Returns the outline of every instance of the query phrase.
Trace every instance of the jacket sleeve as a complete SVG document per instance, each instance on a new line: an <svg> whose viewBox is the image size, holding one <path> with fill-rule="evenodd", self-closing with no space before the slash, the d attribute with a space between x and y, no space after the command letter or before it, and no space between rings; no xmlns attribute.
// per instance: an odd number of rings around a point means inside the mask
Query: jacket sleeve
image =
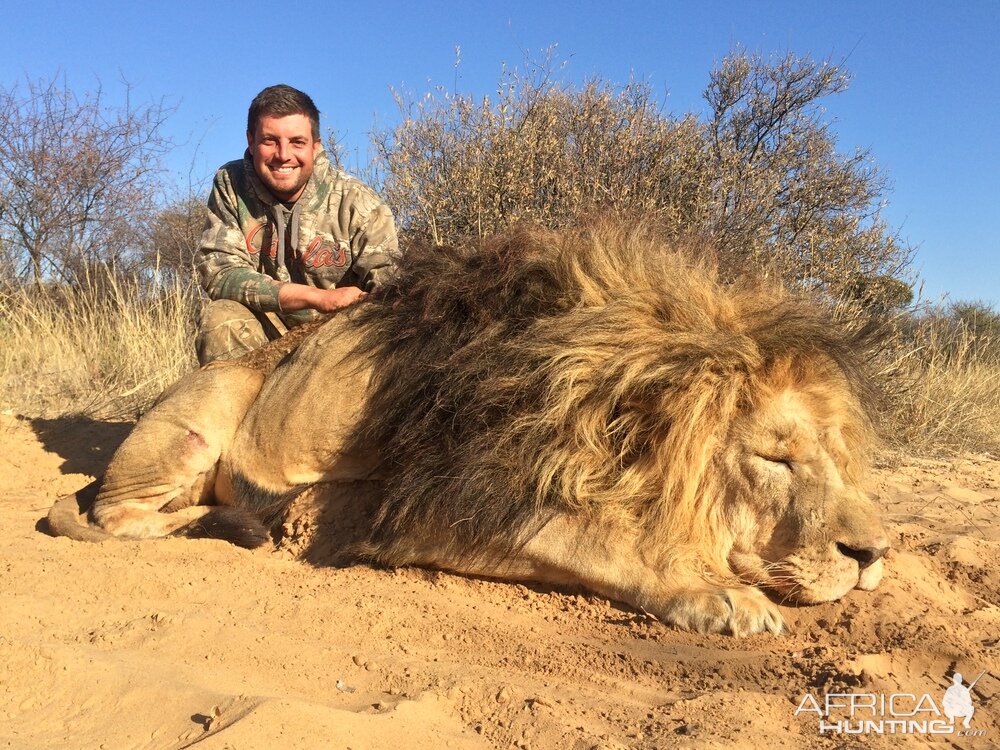
<svg viewBox="0 0 1000 750"><path fill-rule="evenodd" d="M262 312L279 311L278 296L279 282L256 270L256 265L247 250L245 237L239 222L236 191L230 172L224 168L216 173L208 203L208 217L196 257L196 268L200 284L211 299L227 299L239 302L251 310Z"/></svg>
<svg viewBox="0 0 1000 750"><path fill-rule="evenodd" d="M341 202L341 222L350 225L351 247L353 261L351 271L344 279L369 292L385 286L395 278L399 256L399 246L394 218L390 209L374 191L360 183L347 194L349 199Z"/></svg>

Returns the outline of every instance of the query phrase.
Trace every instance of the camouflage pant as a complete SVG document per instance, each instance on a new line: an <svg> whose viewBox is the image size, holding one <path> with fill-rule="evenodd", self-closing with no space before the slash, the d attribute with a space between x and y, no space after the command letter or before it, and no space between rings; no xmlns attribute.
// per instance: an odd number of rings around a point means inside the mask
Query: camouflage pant
<svg viewBox="0 0 1000 750"><path fill-rule="evenodd" d="M231 300L214 300L203 309L195 344L200 365L204 365L212 361L236 359L281 335L265 318L264 325L252 311L241 304Z"/></svg>

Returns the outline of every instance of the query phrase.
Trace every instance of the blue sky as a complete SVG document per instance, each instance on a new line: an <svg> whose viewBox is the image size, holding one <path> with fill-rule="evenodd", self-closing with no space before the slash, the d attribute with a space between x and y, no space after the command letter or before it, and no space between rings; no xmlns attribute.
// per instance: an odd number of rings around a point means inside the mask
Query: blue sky
<svg viewBox="0 0 1000 750"><path fill-rule="evenodd" d="M411 2L351 3L173 2L159 4L44 0L18 4L8 0L3 11L7 29L0 64L0 85L62 73L78 92L102 82L110 103L121 99L123 78L133 83L133 98L144 101L164 99L177 107L166 128L179 145L169 162L183 181L189 174L206 187L215 167L243 153L246 108L253 95L266 85L283 81L311 93L325 119L364 160L369 129L392 126L398 116L389 87L422 93L435 85L455 86L455 46L462 47L457 83L459 91L480 95L492 92L502 63L515 65L555 43L568 80L578 82L595 75L620 84L634 75L650 82L671 112L700 111L709 70L736 45L765 54L791 52L846 61L855 78L849 92L825 101L843 151L867 147L892 180L886 218L917 251L914 266L924 284L924 298L983 299L1000 307L1000 233L995 228L1000 199L1000 0L941 2L882 0L823 2L599 2Z"/></svg>

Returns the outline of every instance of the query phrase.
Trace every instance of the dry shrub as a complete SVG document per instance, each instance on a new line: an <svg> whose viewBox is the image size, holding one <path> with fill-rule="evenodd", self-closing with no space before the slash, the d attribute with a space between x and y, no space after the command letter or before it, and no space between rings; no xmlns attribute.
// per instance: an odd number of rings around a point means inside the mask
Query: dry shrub
<svg viewBox="0 0 1000 750"><path fill-rule="evenodd" d="M100 419L131 419L150 404L165 387L196 366L193 344L194 334L193 311L196 298L191 285L177 281L153 290L145 290L139 283L108 274L81 287L14 287L0 294L0 406L23 415L51 418L74 414Z"/></svg>
<svg viewBox="0 0 1000 750"><path fill-rule="evenodd" d="M739 51L725 58L710 76L705 117L664 113L647 83L633 81L621 88L597 79L578 89L553 82L548 64L525 76L515 69L502 72L495 99L471 97L439 89L420 98L397 96L403 117L394 131L373 134L383 191L409 235L449 244L502 231L523 220L557 228L594 212L643 216L659 223L665 236L696 234L710 238L726 272L733 276L749 268L767 268L798 287L837 297L857 287L859 277L897 278L905 272L910 255L878 215L887 185L867 151L840 154L818 102L847 88L847 74L837 66L789 56L769 61Z"/></svg>
<svg viewBox="0 0 1000 750"><path fill-rule="evenodd" d="M634 81L620 88L598 78L578 89L554 81L550 64L503 72L494 98L478 99L439 88L420 97L397 95L403 117L395 130L373 134L382 189L408 235L447 245L503 231L523 220L557 228L593 213L641 216L658 224L667 238L694 234L711 241L725 278L748 272L774 274L834 309L833 299L845 301L835 313L855 317L860 326L872 318L891 318L890 335L880 365L889 399L885 420L891 441L919 451L1000 450L1000 405L995 333L984 333L989 317L966 309L965 317L979 319L978 328L958 324L955 310L941 319L902 312L914 295L908 282L911 252L879 215L887 194L887 181L865 150L841 153L819 101L845 90L850 78L842 67L792 55L766 60L737 49L710 74L704 115L665 113L646 83Z"/></svg>
<svg viewBox="0 0 1000 750"><path fill-rule="evenodd" d="M0 277L9 282L30 280L40 289L46 282L80 283L94 264L105 263L123 272L139 269L150 216L154 215L163 171L163 158L172 145L163 132L163 124L171 110L160 102L136 106L130 87L126 83L124 107L109 107L100 86L79 96L57 77L0 87L0 260Z"/></svg>
<svg viewBox="0 0 1000 750"><path fill-rule="evenodd" d="M549 66L503 72L495 98L477 99L440 90L418 99L398 97L404 116L394 131L373 134L377 158L374 172L407 235L452 244L502 231L523 220L558 228L595 211L654 219L667 237L694 234L710 238L725 276L752 270L774 273L823 301L847 299L859 325L874 315L895 314L894 334L881 364L891 403L885 416L887 431L901 447L918 451L1000 450L1000 315L980 303L964 303L920 317L897 311L911 302L912 291L904 281L910 254L878 216L887 185L866 151L840 154L818 102L845 89L849 78L840 67L791 56L767 61L738 51L724 59L709 78L706 115L664 113L647 83L634 81L620 88L598 79L578 89L553 82ZM0 405L23 414L52 417L76 413L101 418L132 417L183 373L195 367L193 313L198 297L187 281L188 256L198 239L203 208L199 201L179 200L162 210L142 261L167 270L147 275L146 285L104 275L74 291L40 283L37 261L31 287L18 287L16 277L0 296ZM58 264L65 259L44 254L62 245L40 234L36 256ZM94 216L89 231L110 237L118 223ZM0 243L0 259L8 270L18 267L10 243ZM0 121L17 139L33 131L9 117ZM48 88L46 101L61 102L62 93ZM155 117L140 132L157 133Z"/></svg>
<svg viewBox="0 0 1000 750"><path fill-rule="evenodd" d="M143 267L147 269L157 268L164 276L183 279L189 279L209 213L204 195L189 194L168 203L160 209L149 227L149 234L142 252Z"/></svg>
<svg viewBox="0 0 1000 750"><path fill-rule="evenodd" d="M194 365L191 314L194 297L180 269L190 254L192 227L198 223L198 209L189 205L170 206L157 217L164 158L171 145L161 130L170 108L157 103L135 106L128 95L124 107L108 107L100 89L77 96L58 76L48 80L0 88L0 312L0 406L27 415L53 417L75 414L101 418L133 417L167 385Z"/></svg>
<svg viewBox="0 0 1000 750"><path fill-rule="evenodd" d="M656 210L666 171L684 161L683 151L695 145L695 140L684 135L696 126L693 119L681 124L660 116L645 84L632 84L619 91L595 81L576 93L523 77L515 71L504 74L496 102L442 93L443 99L428 97L415 104L399 101L407 115L392 135L376 135L378 152L385 165L385 192L408 232L440 244L497 233L522 220L559 227L591 207L622 211Z"/></svg>

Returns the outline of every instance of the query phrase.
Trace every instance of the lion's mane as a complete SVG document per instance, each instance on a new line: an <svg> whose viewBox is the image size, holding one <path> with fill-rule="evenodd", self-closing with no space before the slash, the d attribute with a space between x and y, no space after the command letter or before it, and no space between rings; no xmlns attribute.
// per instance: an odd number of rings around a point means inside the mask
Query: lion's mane
<svg viewBox="0 0 1000 750"><path fill-rule="evenodd" d="M513 551L556 512L569 511L597 521L610 516L655 545L725 551L728 541L723 505L726 475L715 458L737 416L753 406L777 368L789 382L834 385L851 396L844 403L845 438L851 454L859 457L870 432L867 415L875 393L863 362L870 332L836 324L828 311L789 295L776 284L758 281L723 284L698 253L669 247L644 227L604 221L563 232L524 227L470 249L409 245L397 284L358 314L366 332L364 350L374 364L368 408L355 439L380 448L386 466L384 490L366 552L373 559L391 565L415 562L420 537L431 534L457 555L473 557ZM715 555L721 573L726 560Z"/></svg>

